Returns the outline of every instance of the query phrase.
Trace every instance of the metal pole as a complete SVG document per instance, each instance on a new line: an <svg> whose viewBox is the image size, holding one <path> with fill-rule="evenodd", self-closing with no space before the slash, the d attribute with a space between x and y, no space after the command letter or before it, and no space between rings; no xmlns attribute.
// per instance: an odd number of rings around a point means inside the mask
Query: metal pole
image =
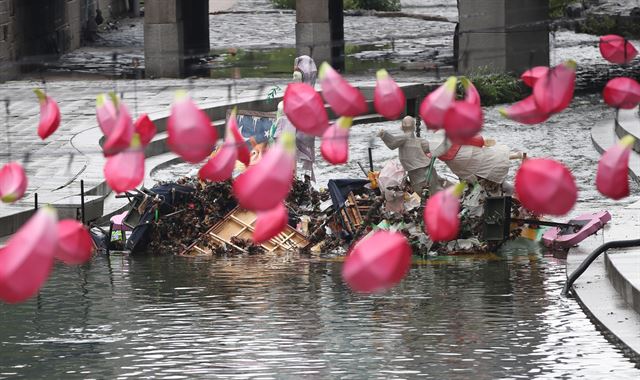
<svg viewBox="0 0 640 380"><path fill-rule="evenodd" d="M37 212L38 209L38 193L35 193L34 196L34 207Z"/></svg>
<svg viewBox="0 0 640 380"><path fill-rule="evenodd" d="M370 146L368 149L368 153L369 161L370 171L372 172L374 171L372 155L372 149Z"/></svg>
<svg viewBox="0 0 640 380"><path fill-rule="evenodd" d="M82 180L80 181L81 189L81 220L84 226L85 222L85 203L84 184L84 180Z"/></svg>

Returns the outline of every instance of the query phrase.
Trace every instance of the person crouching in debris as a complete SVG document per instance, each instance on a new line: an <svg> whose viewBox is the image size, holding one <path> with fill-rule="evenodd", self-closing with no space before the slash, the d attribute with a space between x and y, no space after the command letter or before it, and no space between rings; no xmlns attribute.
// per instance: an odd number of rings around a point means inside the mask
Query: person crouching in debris
<svg viewBox="0 0 640 380"><path fill-rule="evenodd" d="M427 155L429 152L429 142L415 136L416 120L410 116L406 116L402 121L401 127L402 135L398 136L389 133L379 129L378 135L389 149L399 149L399 159L402 166L407 173L412 188L416 193L421 194L424 188L428 188L431 194L441 189L441 181L434 167L432 169L428 184L427 181L427 174L430 163L430 159Z"/></svg>

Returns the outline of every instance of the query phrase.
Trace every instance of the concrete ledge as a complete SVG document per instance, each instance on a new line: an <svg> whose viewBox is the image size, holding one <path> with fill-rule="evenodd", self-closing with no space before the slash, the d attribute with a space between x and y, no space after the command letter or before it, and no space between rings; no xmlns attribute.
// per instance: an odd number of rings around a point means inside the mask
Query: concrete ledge
<svg viewBox="0 0 640 380"><path fill-rule="evenodd" d="M617 128L614 124L614 120L606 120L595 125L591 130L591 136L594 146L599 153L602 153L612 146L617 144L619 138L617 134ZM630 158L629 165L629 170L631 178L640 184L640 153L633 151Z"/></svg>
<svg viewBox="0 0 640 380"><path fill-rule="evenodd" d="M629 305L640 315L640 247L637 248L619 249L605 255L604 261L607 274L611 283L628 305Z"/></svg>
<svg viewBox="0 0 640 380"><path fill-rule="evenodd" d="M640 153L640 115L638 114L639 110L637 106L635 109L629 110L620 110L618 115L618 119L615 128L616 135L621 138L627 135L631 135L635 137L635 140L633 148L636 152Z"/></svg>

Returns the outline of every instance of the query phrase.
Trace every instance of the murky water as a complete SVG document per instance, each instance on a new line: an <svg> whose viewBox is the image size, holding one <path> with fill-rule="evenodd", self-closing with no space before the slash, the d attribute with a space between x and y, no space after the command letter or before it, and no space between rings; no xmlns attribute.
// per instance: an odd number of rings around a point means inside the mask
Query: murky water
<svg viewBox="0 0 640 380"><path fill-rule="evenodd" d="M564 262L542 254L535 246L513 246L500 253L467 257L444 257L416 261L403 284L383 295L363 296L352 293L340 279L341 259L300 257L296 255L195 259L168 257L96 257L90 265L79 268L58 267L38 298L17 306L0 305L0 378L213 378L412 378L455 379L540 378L628 379L640 377L640 370L598 332L574 300L559 296L566 277ZM531 155L556 157L572 168L581 191L581 201L574 212L618 205L600 200L592 186L597 155L589 142L588 129L607 112L596 97L577 98L569 111L538 127L521 126L498 119L496 107L487 109L485 134ZM397 122L354 127L353 146L364 147L377 128L395 129ZM395 154L375 142L374 155L377 165ZM351 163L333 176L347 177L360 175L356 164ZM351 157L364 163L366 150L353 148ZM329 175L329 168L321 163L317 173L323 182Z"/></svg>

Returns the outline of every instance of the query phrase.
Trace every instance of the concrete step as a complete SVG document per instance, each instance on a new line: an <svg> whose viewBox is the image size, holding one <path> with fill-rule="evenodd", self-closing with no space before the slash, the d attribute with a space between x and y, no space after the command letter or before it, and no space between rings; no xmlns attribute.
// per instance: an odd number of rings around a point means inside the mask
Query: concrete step
<svg viewBox="0 0 640 380"><path fill-rule="evenodd" d="M614 287L626 302L629 305L640 315L640 246L634 248L620 249L608 252L605 258L605 265L609 279Z"/></svg>
<svg viewBox="0 0 640 380"><path fill-rule="evenodd" d="M633 135L635 138L635 142L633 148L635 151L640 153L640 118L639 109L637 106L635 109L629 110L620 110L618 116L618 121L616 125L615 131L617 136L621 138L627 135Z"/></svg>
<svg viewBox="0 0 640 380"><path fill-rule="evenodd" d="M599 153L602 153L612 146L618 143L619 137L616 133L613 120L606 120L595 125L591 130L591 136L594 146ZM629 167L630 175L636 182L640 183L640 152L632 151L629 162Z"/></svg>

